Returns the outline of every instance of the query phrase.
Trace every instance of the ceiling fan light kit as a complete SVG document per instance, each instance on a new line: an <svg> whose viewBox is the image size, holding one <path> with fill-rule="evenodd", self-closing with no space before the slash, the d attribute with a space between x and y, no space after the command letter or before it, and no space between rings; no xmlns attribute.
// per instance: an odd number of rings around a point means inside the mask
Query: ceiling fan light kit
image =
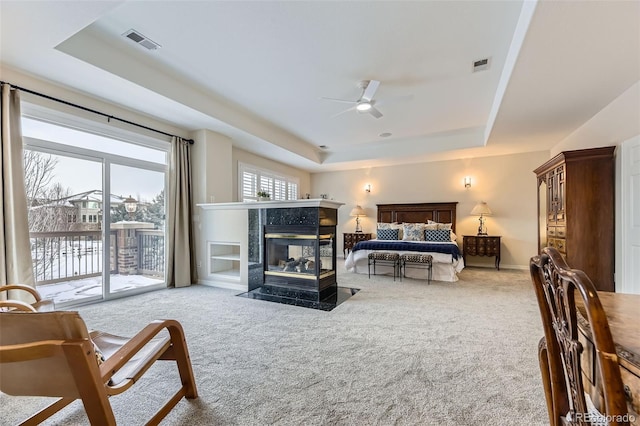
<svg viewBox="0 0 640 426"><path fill-rule="evenodd" d="M367 102L361 102L357 104L356 109L359 111L364 112L370 110L372 107L371 103Z"/></svg>
<svg viewBox="0 0 640 426"><path fill-rule="evenodd" d="M363 90L362 94L359 99L353 101L348 100L323 97L322 99L337 102L355 104L348 109L335 114L334 117L355 109L358 113L367 113L376 118L381 118L383 115L378 109L373 106L377 103L373 98L380 84L380 81L374 80L364 80L359 83L359 87Z"/></svg>

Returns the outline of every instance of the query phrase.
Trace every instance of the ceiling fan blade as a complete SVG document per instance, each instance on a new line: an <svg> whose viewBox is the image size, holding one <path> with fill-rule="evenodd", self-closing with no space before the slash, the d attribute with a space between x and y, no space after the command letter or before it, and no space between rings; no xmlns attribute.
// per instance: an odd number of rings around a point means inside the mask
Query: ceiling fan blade
<svg viewBox="0 0 640 426"><path fill-rule="evenodd" d="M376 80L370 80L363 93L361 100L371 101L380 84L380 82Z"/></svg>
<svg viewBox="0 0 640 426"><path fill-rule="evenodd" d="M367 112L369 113L376 118L380 119L383 115L379 110L372 106Z"/></svg>
<svg viewBox="0 0 640 426"><path fill-rule="evenodd" d="M336 114L331 116L331 118L334 118L347 112L352 111L356 109L356 106L353 106Z"/></svg>
<svg viewBox="0 0 640 426"><path fill-rule="evenodd" d="M337 102L345 103L356 104L357 102L358 101L339 99L335 98L321 97L320 99L332 101Z"/></svg>

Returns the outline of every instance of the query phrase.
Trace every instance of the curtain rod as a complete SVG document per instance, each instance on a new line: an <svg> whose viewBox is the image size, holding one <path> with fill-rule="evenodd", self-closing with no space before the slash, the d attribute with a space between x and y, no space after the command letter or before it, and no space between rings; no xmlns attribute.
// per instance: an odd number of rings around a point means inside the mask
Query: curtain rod
<svg viewBox="0 0 640 426"><path fill-rule="evenodd" d="M109 120L114 120L151 131L171 137L180 137L175 135L159 130L111 115L95 110L57 98L21 87L4 81L0 81L0 84L7 84L11 87L22 91L31 94L38 96L57 102L105 117ZM190 144L194 144L194 139L183 139Z"/></svg>

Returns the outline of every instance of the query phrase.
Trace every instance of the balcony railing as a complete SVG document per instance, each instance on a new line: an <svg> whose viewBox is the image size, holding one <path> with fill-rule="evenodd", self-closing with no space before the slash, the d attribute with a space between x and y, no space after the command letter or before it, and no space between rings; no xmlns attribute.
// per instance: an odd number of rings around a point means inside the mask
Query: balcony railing
<svg viewBox="0 0 640 426"><path fill-rule="evenodd" d="M164 232L160 230L137 230L138 246L138 269L141 274L153 276L164 276L164 260L165 258L164 251L165 246L164 241Z"/></svg>
<svg viewBox="0 0 640 426"><path fill-rule="evenodd" d="M62 231L58 232L30 232L31 249L34 268L34 273L37 285L57 283L82 279L101 275L103 271L104 257L104 250L101 231ZM137 230L138 274L164 277L164 236L162 231L148 230ZM109 270L111 274L118 274L118 252L120 248L118 244L117 231L112 230L109 236L109 252L108 256Z"/></svg>

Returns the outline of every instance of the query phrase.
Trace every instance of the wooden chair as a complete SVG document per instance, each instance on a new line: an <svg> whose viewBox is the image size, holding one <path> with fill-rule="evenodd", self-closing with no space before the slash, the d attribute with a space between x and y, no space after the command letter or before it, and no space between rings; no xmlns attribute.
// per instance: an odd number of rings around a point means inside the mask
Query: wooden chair
<svg viewBox="0 0 640 426"><path fill-rule="evenodd" d="M0 311L14 309L28 311L47 312L55 310L55 306L53 300L43 299L38 291L34 288L30 286L22 284L9 284L11 285L0 286L0 293L12 291L23 291L29 293L35 301L31 304L14 299L0 300Z"/></svg>
<svg viewBox="0 0 640 426"><path fill-rule="evenodd" d="M25 421L23 425L36 425L77 399L81 399L91 425L115 425L116 421L108 397L119 394L130 388L156 360L172 360L176 362L181 380L180 388L147 424L157 425L183 397L191 399L198 397L184 333L179 322L172 320L153 321L132 338L128 339L100 332L89 333L84 322L77 312L59 311L47 313L0 312L0 391L10 395L57 397L61 398ZM96 345L104 356L103 362L96 354Z"/></svg>
<svg viewBox="0 0 640 426"><path fill-rule="evenodd" d="M598 297L596 289L584 272L570 268L556 249L547 247L543 249L542 254L531 259L530 271L541 314L544 332L544 336L539 345L539 359L543 383L551 425L579 424L584 425L595 423L599 416L610 416L609 425L625 425L628 411L616 351L606 316ZM577 309L574 297L579 297L583 301L594 342L598 368L596 382L604 404L600 405L600 396L593 395L594 401L584 390L581 361L583 348L578 337Z"/></svg>

